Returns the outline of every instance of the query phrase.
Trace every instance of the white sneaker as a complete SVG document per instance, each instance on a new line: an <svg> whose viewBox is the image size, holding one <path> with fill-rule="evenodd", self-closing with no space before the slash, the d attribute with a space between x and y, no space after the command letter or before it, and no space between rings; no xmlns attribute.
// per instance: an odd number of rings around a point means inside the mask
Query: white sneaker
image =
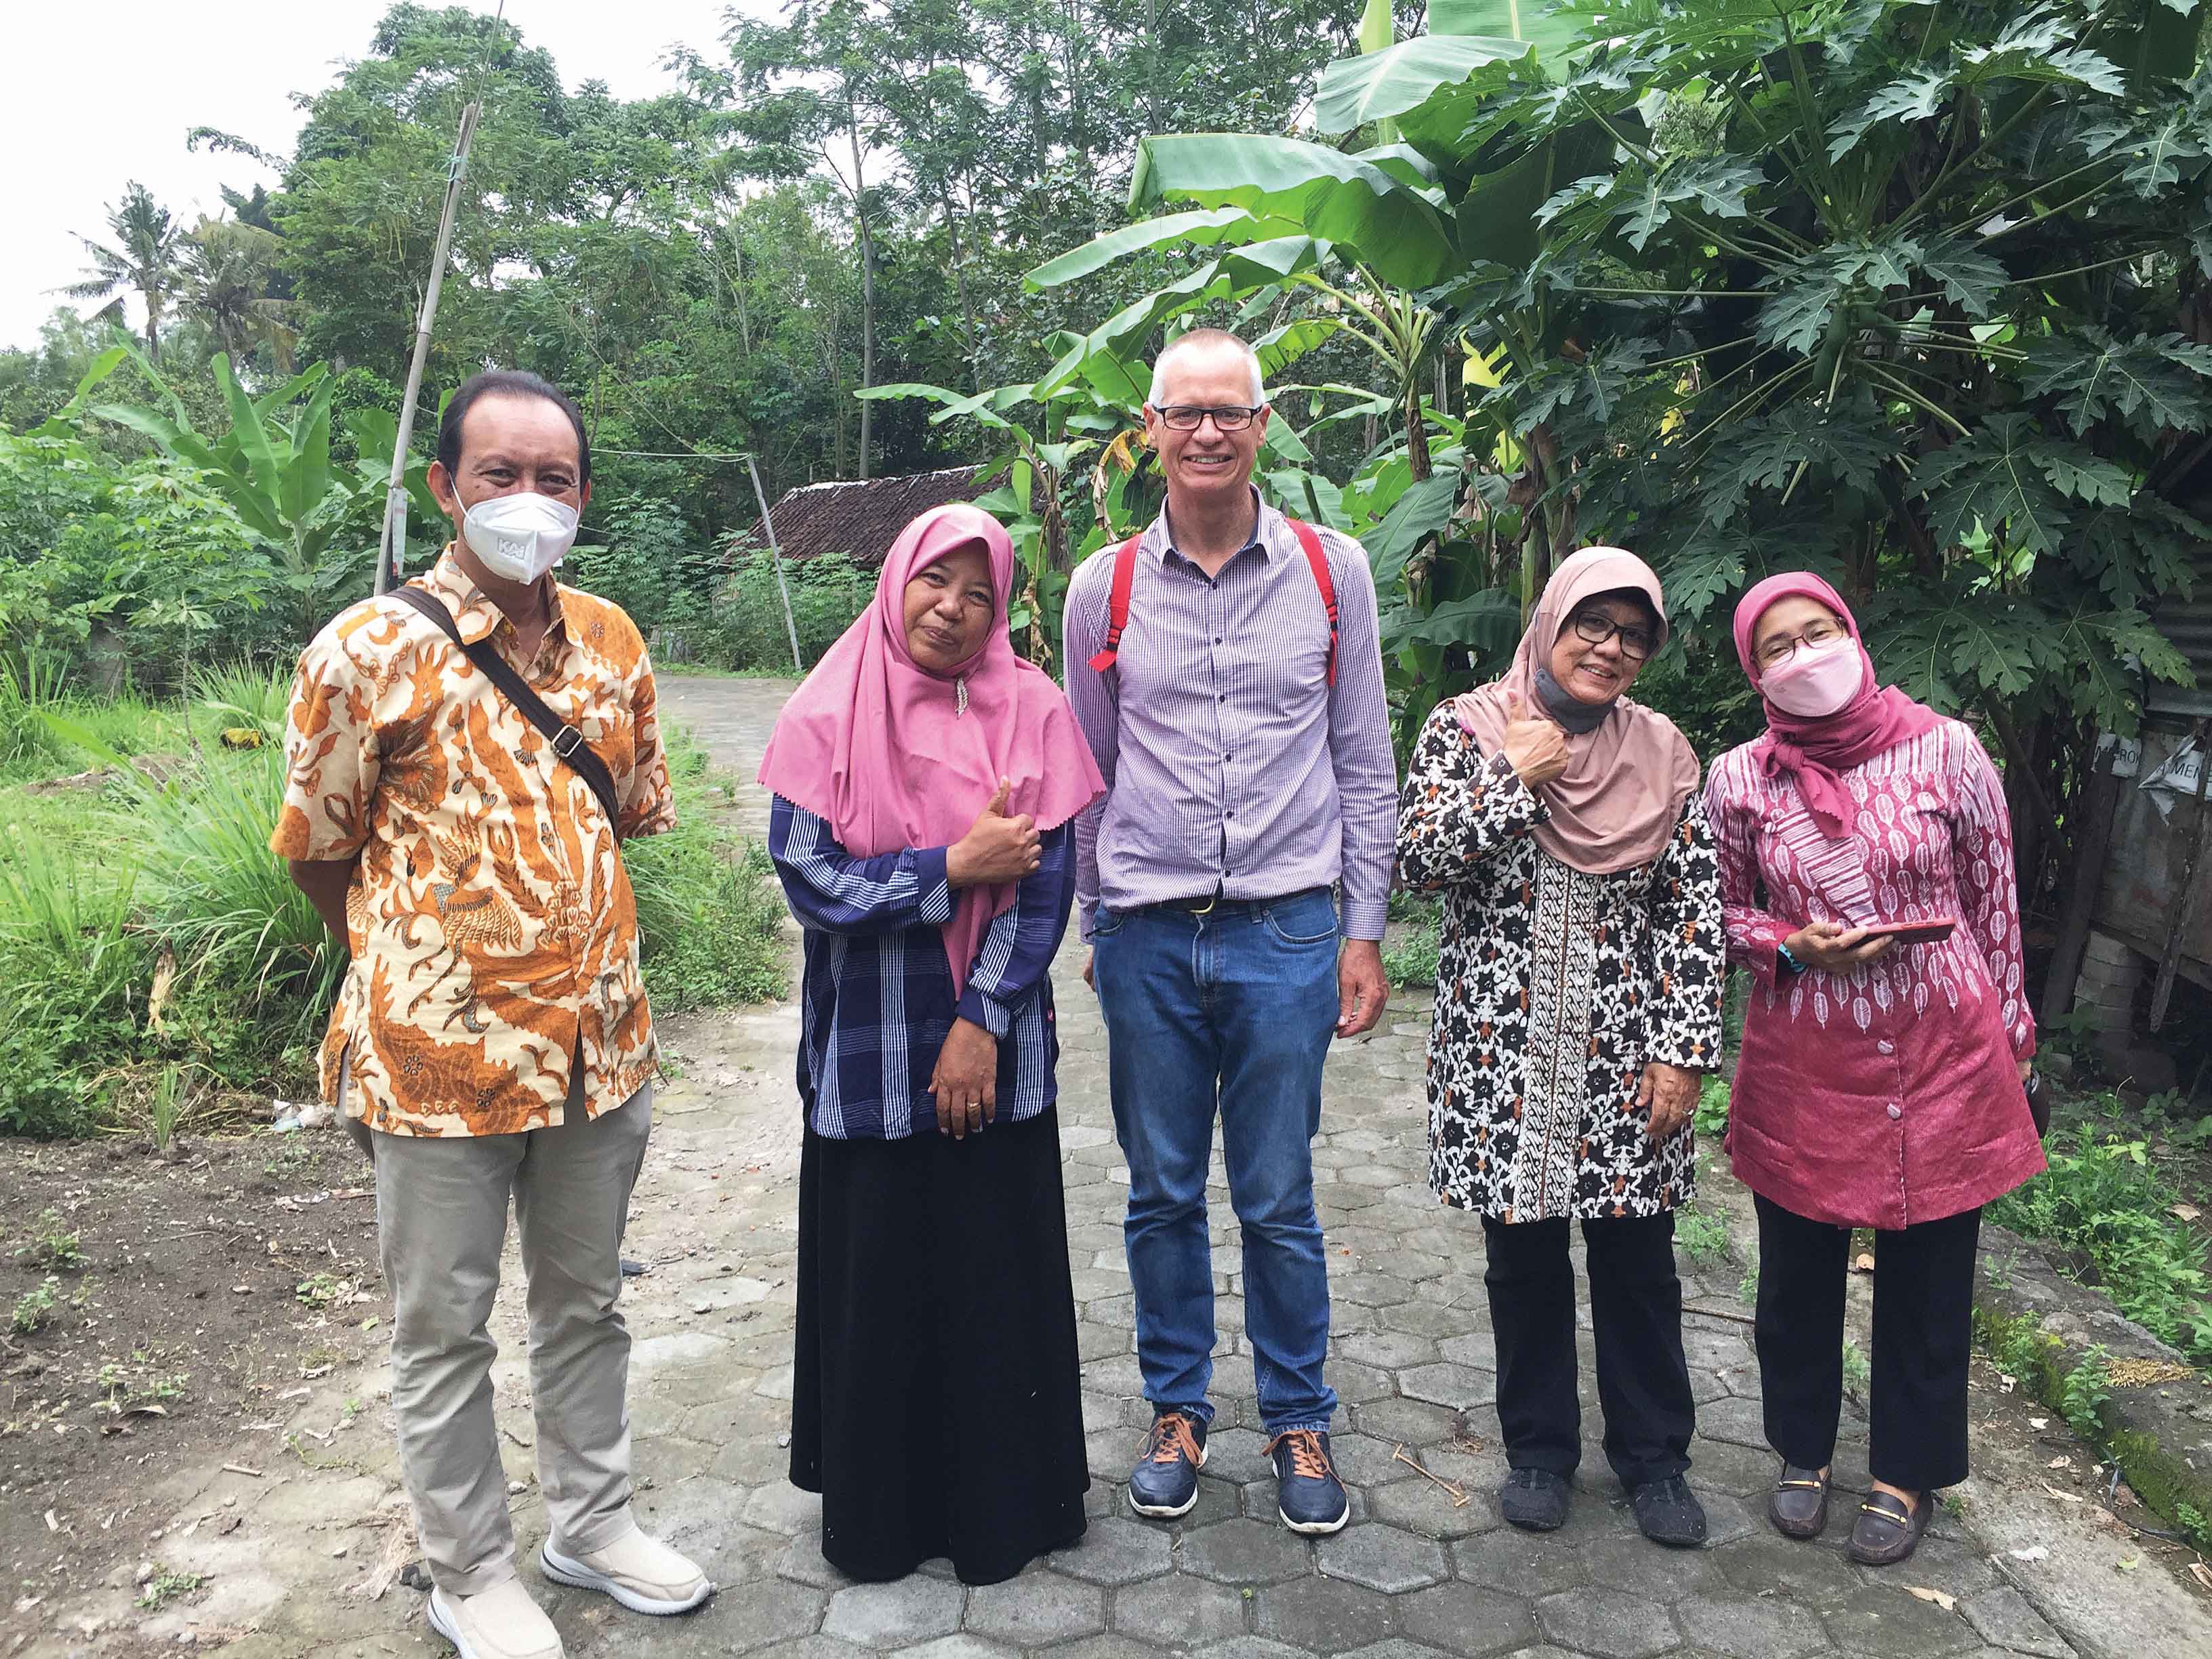
<svg viewBox="0 0 2212 1659"><path fill-rule="evenodd" d="M695 1563L635 1528L600 1550L571 1556L558 1550L550 1539L541 1549L540 1567L546 1577L562 1583L607 1594L625 1607L644 1614L667 1615L687 1612L702 1604L715 1589Z"/></svg>
<svg viewBox="0 0 2212 1659"><path fill-rule="evenodd" d="M433 1627L453 1644L462 1659L563 1659L564 1648L556 1628L517 1580L511 1578L478 1595L448 1596L442 1589L434 1588L428 1601L428 1619Z"/></svg>

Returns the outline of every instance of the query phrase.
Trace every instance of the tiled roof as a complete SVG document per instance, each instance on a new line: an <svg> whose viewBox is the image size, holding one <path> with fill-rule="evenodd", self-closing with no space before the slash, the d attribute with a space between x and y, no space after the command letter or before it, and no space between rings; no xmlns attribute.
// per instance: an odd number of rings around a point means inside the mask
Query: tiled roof
<svg viewBox="0 0 2212 1659"><path fill-rule="evenodd" d="M793 489L774 505L771 514L778 544L784 556L798 562L841 551L870 569L880 567L898 532L916 516L932 507L951 502L970 501L985 493L994 481L983 476L981 466L969 465L908 476L860 481L820 483Z"/></svg>

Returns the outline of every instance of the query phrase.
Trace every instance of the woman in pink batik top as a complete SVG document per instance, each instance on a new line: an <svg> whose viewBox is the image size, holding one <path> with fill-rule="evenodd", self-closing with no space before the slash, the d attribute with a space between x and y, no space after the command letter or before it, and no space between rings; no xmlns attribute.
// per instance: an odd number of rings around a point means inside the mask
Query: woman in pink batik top
<svg viewBox="0 0 2212 1659"><path fill-rule="evenodd" d="M1725 1141L1735 1174L1754 1190L1761 1233L1756 1328L1767 1437L1784 1462L1769 1516L1785 1536L1810 1539L1825 1528L1842 1391L1842 1328L1850 1228L1877 1230L1869 1493L1854 1523L1850 1553L1872 1565L1904 1560L1926 1528L1935 1492L1967 1474L1967 1363L1980 1206L2041 1171L2045 1160L2024 1091L2036 1042L2024 986L2010 830L1998 775L1972 730L1880 684L1844 600L1820 578L1791 573L1754 586L1735 613L1737 654L1764 702L1770 729L1711 767L1705 801L1718 845L1728 950L1753 979ZM1890 938L1880 925L1948 921L1956 927L1942 939Z"/></svg>

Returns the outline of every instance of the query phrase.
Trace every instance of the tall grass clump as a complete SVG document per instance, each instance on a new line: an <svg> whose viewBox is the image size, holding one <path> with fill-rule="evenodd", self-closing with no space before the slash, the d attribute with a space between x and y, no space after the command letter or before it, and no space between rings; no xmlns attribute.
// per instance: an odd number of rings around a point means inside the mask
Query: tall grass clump
<svg viewBox="0 0 2212 1659"><path fill-rule="evenodd" d="M90 872L35 839L9 833L0 842L0 1132L46 1137L82 1132L86 1089L112 1055L128 1049L134 1030L131 999L149 969L147 945L131 930L132 889L126 872Z"/></svg>
<svg viewBox="0 0 2212 1659"><path fill-rule="evenodd" d="M716 788L707 777L708 757L683 729L663 726L677 809L677 825L668 833L626 842L622 852L637 907L643 971L651 1007L661 1014L722 1004L764 1000L781 995L787 983L786 951L781 936L784 908L763 853L739 843L715 817Z"/></svg>
<svg viewBox="0 0 2212 1659"><path fill-rule="evenodd" d="M65 753L67 746L50 729L44 715L61 704L64 694L63 664L34 653L16 659L0 654L0 771L39 770Z"/></svg>

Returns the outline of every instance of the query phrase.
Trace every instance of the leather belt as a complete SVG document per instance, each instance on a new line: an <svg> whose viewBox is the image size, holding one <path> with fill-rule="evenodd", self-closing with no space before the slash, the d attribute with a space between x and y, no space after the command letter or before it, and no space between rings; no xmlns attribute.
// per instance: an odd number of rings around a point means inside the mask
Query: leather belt
<svg viewBox="0 0 2212 1659"><path fill-rule="evenodd" d="M1245 914L1295 902L1332 890L1324 887L1315 887L1285 895L1261 898L1232 900L1224 897L1218 890L1209 896L1164 901L1140 908L1197 916L1213 915Z"/></svg>

